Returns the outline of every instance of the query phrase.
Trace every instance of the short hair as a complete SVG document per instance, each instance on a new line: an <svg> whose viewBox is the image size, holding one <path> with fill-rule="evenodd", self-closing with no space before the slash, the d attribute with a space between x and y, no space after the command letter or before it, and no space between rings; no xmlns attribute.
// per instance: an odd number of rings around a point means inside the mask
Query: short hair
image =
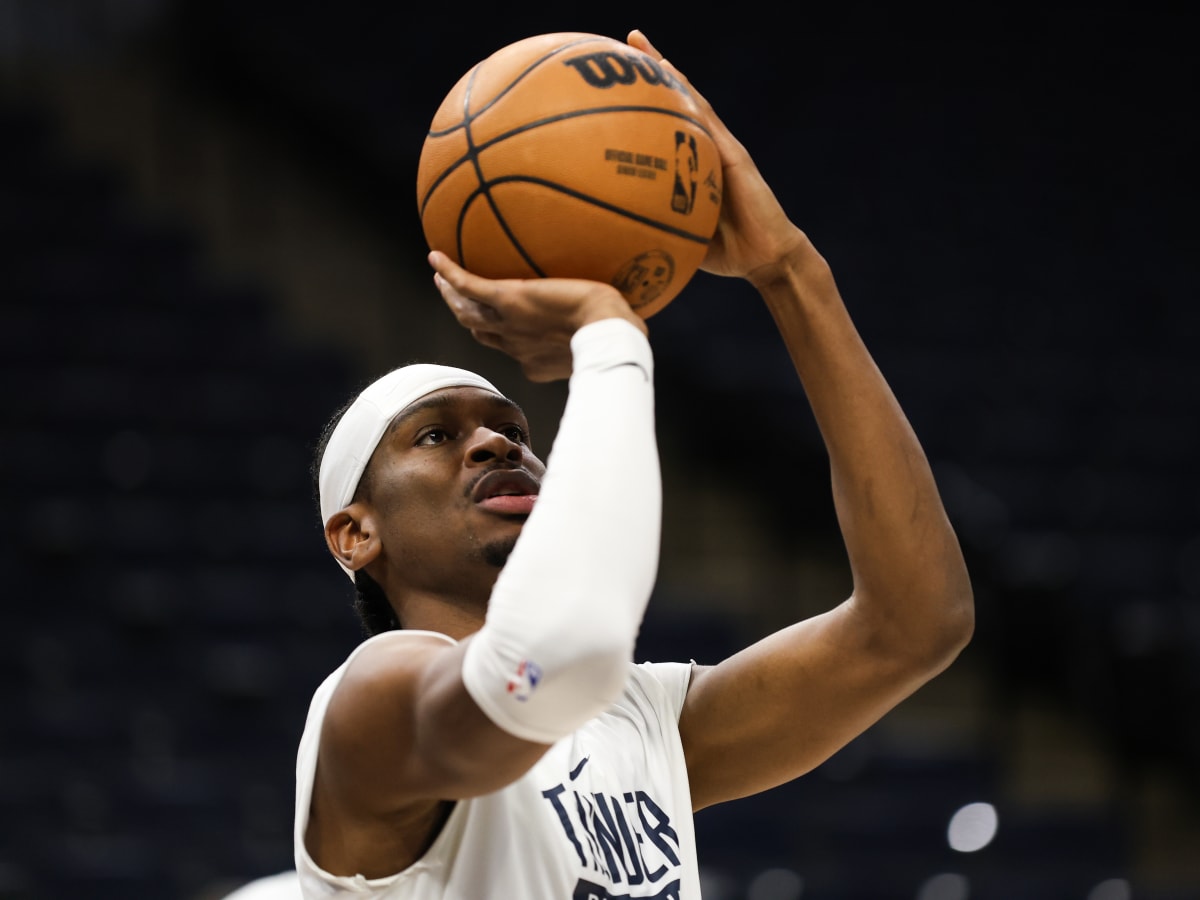
<svg viewBox="0 0 1200 900"><path fill-rule="evenodd" d="M353 602L353 608L367 637L390 630L397 630L403 628L382 587L362 569L354 573L355 598ZM356 396L351 398L337 410L324 427L317 442L310 470L313 488L313 494L319 521L321 521L320 478L321 463L330 438L338 423L355 400ZM357 496L369 479L364 478L355 494Z"/></svg>

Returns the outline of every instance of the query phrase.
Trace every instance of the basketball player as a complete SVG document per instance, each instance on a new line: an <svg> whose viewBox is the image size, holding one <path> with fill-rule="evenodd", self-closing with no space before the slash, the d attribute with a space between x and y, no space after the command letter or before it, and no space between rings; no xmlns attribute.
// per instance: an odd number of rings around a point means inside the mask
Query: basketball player
<svg viewBox="0 0 1200 900"><path fill-rule="evenodd" d="M704 266L709 272L748 279L762 295L793 361L828 449L834 501L853 576L852 595L823 614L798 622L711 667L675 662L634 663L630 657L657 570L661 497L654 419L653 361L645 324L610 285L571 280L488 281L431 253L436 285L455 316L482 344L512 355L533 381L569 379L568 398L548 466L532 453L524 414L491 383L473 372L428 364L400 368L371 385L336 419L319 456L319 494L328 547L359 589L364 620L375 631L315 693L297 760L296 862L305 897L446 898L700 898L692 812L769 789L812 770L953 661L973 632L973 599L965 565L920 444L851 322L826 262L786 215L745 150L700 99L725 167L722 218ZM710 447L714 461L745 452L745 433L734 411L715 410ZM631 33L631 45L659 57L640 32Z"/></svg>

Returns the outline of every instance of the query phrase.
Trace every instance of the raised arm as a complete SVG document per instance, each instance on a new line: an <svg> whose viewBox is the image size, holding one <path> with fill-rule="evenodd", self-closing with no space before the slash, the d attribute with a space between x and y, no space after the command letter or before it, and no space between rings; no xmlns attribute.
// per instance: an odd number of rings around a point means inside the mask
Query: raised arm
<svg viewBox="0 0 1200 900"><path fill-rule="evenodd" d="M628 309L615 290L596 305L561 284L558 289L586 312L557 327L553 367L538 369L543 378L570 376L567 403L537 500L481 611L455 599L472 591L470 577L453 570L409 577L406 585L434 582L445 632L463 639L456 643L432 634L390 634L364 644L330 694L323 726L307 844L316 861L334 874L361 872L373 878L397 871L423 853L453 800L498 790L528 770L553 742L603 710L620 694L628 674L632 650L658 565L660 482L654 430L652 360L643 325L608 313L611 297ZM462 496L461 484L484 484L492 474L510 471L497 460L515 462L529 452L514 441L509 408L485 394L481 404L496 403L499 419L463 417L438 409L397 419L395 458L373 477L373 504L336 521L331 530L340 559L352 570L377 559L389 509L377 482L416 468L426 472L446 453L448 497ZM457 316L522 319L546 285L478 281L440 256L438 285ZM409 480L395 493L402 508L390 514L419 516L428 508ZM427 564L392 542L391 551L409 571ZM435 451L425 452L426 414L442 434ZM485 512L457 512L452 498L444 515L459 515L473 523L492 521ZM483 481L457 474L461 465L489 470ZM420 462L409 466L404 446L415 439Z"/></svg>
<svg viewBox="0 0 1200 900"><path fill-rule="evenodd" d="M748 154L698 94L723 157L725 191L721 223L704 268L717 274L747 278L755 285L769 308L802 383L828 452L834 502L853 577L852 595L830 611L783 629L715 666L697 671L680 721L696 808L761 791L795 778L818 765L950 663L969 639L973 626L972 592L960 549L918 439L850 319L827 263L786 215ZM629 42L650 53L655 51L636 31Z"/></svg>

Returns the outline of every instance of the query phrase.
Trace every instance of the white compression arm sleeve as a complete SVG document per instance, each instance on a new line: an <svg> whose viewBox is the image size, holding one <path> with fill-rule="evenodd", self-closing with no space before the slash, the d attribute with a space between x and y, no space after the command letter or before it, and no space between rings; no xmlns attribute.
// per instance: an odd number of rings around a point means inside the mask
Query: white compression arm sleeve
<svg viewBox="0 0 1200 900"><path fill-rule="evenodd" d="M657 573L661 520L661 477L655 433L652 353L648 341L634 325L622 319L607 319L582 327L571 340L573 364L568 397L538 500L494 588L483 628L472 637L464 655L462 675L466 688L483 712L501 729L532 742L553 743L610 706L624 687L636 638Z"/></svg>

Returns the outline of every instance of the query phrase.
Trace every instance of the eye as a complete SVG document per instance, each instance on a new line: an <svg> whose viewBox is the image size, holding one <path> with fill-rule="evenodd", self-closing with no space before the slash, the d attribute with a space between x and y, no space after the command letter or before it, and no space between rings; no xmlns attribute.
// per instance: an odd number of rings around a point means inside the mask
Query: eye
<svg viewBox="0 0 1200 900"><path fill-rule="evenodd" d="M449 432L444 428L439 426L435 426L421 430L416 437L415 444L419 446L424 445L426 446L439 444L449 439Z"/></svg>
<svg viewBox="0 0 1200 900"><path fill-rule="evenodd" d="M522 444L528 444L529 440L528 432L520 426L515 424L509 424L496 429L512 442Z"/></svg>

